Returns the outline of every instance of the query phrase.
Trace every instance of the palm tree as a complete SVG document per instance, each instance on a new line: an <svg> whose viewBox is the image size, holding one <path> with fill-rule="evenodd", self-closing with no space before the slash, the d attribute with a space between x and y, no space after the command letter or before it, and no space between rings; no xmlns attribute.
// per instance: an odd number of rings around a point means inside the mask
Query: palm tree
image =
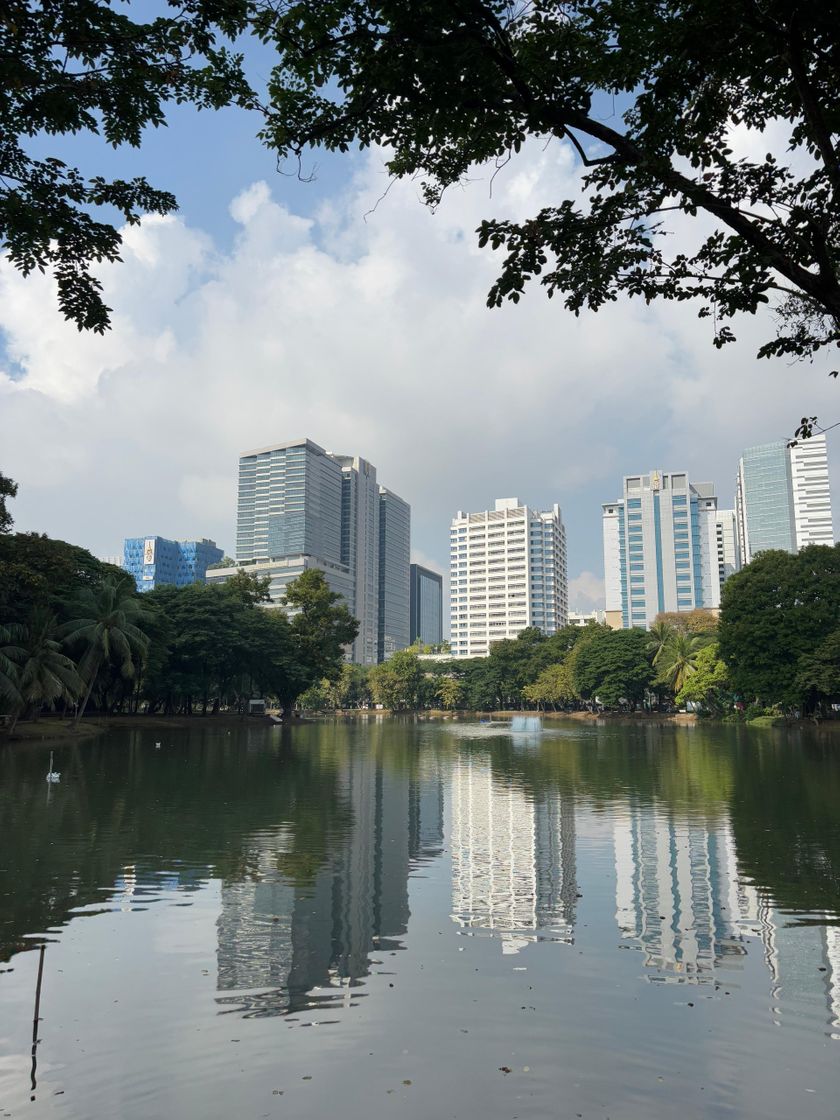
<svg viewBox="0 0 840 1120"><path fill-rule="evenodd" d="M696 670L697 655L708 643L708 636L692 635L680 630L675 630L671 637L659 652L660 662L660 677L677 695L687 680Z"/></svg>
<svg viewBox="0 0 840 1120"><path fill-rule="evenodd" d="M22 711L32 707L36 717L44 705L51 709L58 699L75 700L84 688L75 663L61 651L56 616L45 608L36 608L26 624L8 627L7 632L10 640L3 652L8 661L14 664L16 671L15 685L19 696L12 725L12 731Z"/></svg>
<svg viewBox="0 0 840 1120"><path fill-rule="evenodd" d="M651 663L657 666L664 651L676 633L675 627L670 623L663 621L654 621L649 628L650 639L647 646L648 652L651 656Z"/></svg>
<svg viewBox="0 0 840 1120"><path fill-rule="evenodd" d="M21 698L18 686L18 676L17 669L12 655L18 651L19 647L14 642L11 627L0 627L0 700L9 702L14 709L20 704Z"/></svg>
<svg viewBox="0 0 840 1120"><path fill-rule="evenodd" d="M135 675L135 659L144 657L148 649L149 638L140 627L151 619L150 611L143 605L130 575L118 576L107 576L96 586L84 589L68 606L74 617L63 628L65 643L69 648L78 648L82 651L79 668L87 686L82 704L76 715L76 724L81 719L102 666L115 664L124 678L129 679Z"/></svg>

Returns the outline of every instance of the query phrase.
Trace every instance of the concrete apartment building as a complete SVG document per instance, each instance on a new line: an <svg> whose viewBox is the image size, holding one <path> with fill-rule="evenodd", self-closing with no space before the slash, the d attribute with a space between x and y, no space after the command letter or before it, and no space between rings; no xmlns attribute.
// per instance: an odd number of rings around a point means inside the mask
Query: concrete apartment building
<svg viewBox="0 0 840 1120"><path fill-rule="evenodd" d="M331 589L342 596L359 624L359 633L347 656L363 665L379 661L383 644L391 651L409 645L409 618L410 506L378 483L375 466L359 456L331 454L309 439L295 439L246 452L240 457L235 566L211 571L207 582L223 582L240 569L269 578L272 604L283 605L287 584L311 568L323 572ZM380 633L380 615L385 619L387 633ZM387 501L389 513L381 525L383 506Z"/></svg>
<svg viewBox="0 0 840 1120"><path fill-rule="evenodd" d="M450 605L452 657L486 656L493 641L515 637L526 627L537 627L548 635L566 624L568 608L566 538L559 505L547 511L534 510L516 498L497 499L493 510L471 513L459 511L450 526Z"/></svg>
<svg viewBox="0 0 840 1120"><path fill-rule="evenodd" d="M745 449L739 463L736 487L736 509L741 563L746 564L761 551L773 549L795 552L810 544L834 544L826 438L823 433L789 448L784 440Z"/></svg>
<svg viewBox="0 0 840 1120"><path fill-rule="evenodd" d="M712 483L692 483L687 473L653 470L649 474L625 476L621 498L602 506L605 574L606 620L613 628L649 627L659 613L719 608L721 584L738 566L734 510L719 510Z"/></svg>

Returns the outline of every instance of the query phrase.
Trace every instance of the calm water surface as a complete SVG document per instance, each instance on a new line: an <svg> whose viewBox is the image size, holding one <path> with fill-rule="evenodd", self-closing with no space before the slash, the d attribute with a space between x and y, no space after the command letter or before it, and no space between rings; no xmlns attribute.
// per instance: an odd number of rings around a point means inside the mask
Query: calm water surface
<svg viewBox="0 0 840 1120"><path fill-rule="evenodd" d="M188 732L117 729L109 737L56 751L60 785L45 783L49 751L33 747L0 750L0 1116L81 1118L413 1118L417 1120L609 1117L617 1120L681 1117L836 1118L840 1110L840 739L736 729L560 726L538 735L465 724L396 721L227 730L198 723ZM42 979L35 1047L32 1022L40 966Z"/></svg>

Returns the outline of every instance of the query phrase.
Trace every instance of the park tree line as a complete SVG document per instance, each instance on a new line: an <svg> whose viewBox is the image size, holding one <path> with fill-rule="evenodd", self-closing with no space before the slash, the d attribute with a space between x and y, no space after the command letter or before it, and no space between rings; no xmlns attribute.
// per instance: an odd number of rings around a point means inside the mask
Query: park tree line
<svg viewBox="0 0 840 1120"><path fill-rule="evenodd" d="M56 709L78 721L87 713L213 714L225 708L244 712L252 695L273 698L286 714L292 711L299 695L315 681L335 678L340 672L345 647L356 636L357 624L320 572L306 571L288 586L287 610L267 609L268 583L241 573L222 586L161 587L140 595L130 574L98 560L82 548L38 534L1 533L0 538L0 709L13 729L18 720Z"/></svg>
<svg viewBox="0 0 840 1120"><path fill-rule="evenodd" d="M320 572L306 571L287 588L287 611L269 607L268 582L241 572L221 586L162 587L139 595L132 577L77 546L36 533L14 533L6 499L15 496L15 483L0 476L0 712L15 721L57 708L79 721L87 711L209 716L223 709L243 711L254 694L274 699L287 715L294 709L354 709L376 705L395 712L434 709L470 711L669 708L688 705L718 718L760 714L829 716L840 703L840 546L810 546L795 554L767 550L725 583L719 618L704 610L660 615L649 629L613 630L604 625L568 626L549 636L529 627L515 639L494 643L487 658L424 660L422 646L396 652L383 664L367 667L347 663L345 653L359 626Z"/></svg>
<svg viewBox="0 0 840 1120"><path fill-rule="evenodd" d="M811 546L794 555L781 551L766 551L725 583L719 618L704 610L660 614L649 629L612 630L605 625L569 626L548 637L531 627L515 638L494 643L487 658L424 661L421 648L399 651L383 664L368 668L346 665L332 682L320 681L300 697L300 704L313 709L381 707L394 711L441 709L455 711L612 709L621 710L655 709L665 711L689 705L702 713L720 718L790 715L828 717L840 702L840 547Z"/></svg>

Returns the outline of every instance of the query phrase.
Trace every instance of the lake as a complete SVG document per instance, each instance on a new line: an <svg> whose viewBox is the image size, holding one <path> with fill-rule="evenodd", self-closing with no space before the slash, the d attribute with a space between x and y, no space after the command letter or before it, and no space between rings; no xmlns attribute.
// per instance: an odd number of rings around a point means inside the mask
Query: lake
<svg viewBox="0 0 840 1120"><path fill-rule="evenodd" d="M55 749L56 785L45 782L50 749L32 745L0 748L0 1117L133 1118L384 1118L512 1120L549 1117L624 1120L680 1117L836 1118L840 1105L840 736L746 728L555 724L540 733L475 723L378 719L273 727L253 723L230 729L197 719L190 730L144 730L118 725L105 737Z"/></svg>

